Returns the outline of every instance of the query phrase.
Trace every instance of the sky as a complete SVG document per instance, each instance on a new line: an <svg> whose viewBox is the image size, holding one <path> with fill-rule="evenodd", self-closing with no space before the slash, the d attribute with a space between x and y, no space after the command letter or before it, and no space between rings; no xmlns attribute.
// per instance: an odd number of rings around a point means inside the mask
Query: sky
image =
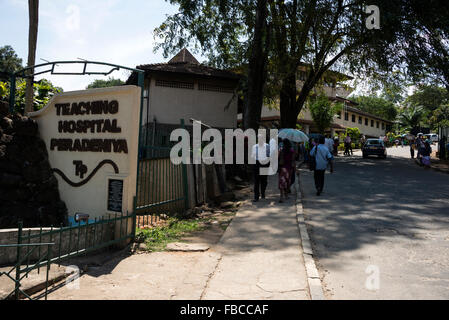
<svg viewBox="0 0 449 320"><path fill-rule="evenodd" d="M161 51L153 52L155 41L153 37L153 30L161 24L167 16L177 12L177 7L164 0L40 0L39 9L39 23L36 58L36 64L45 63L45 61L72 60L84 59L94 61L100 61L132 67L142 64L164 62L168 60L163 57ZM26 66L28 47L28 0L0 0L0 25L1 29L0 46L11 45ZM48 78L54 85L61 87L66 91L85 89L87 85L95 79L108 79L104 76L80 76L59 76L47 74L35 77L38 81L42 77ZM121 70L110 74L116 78L127 79L128 73ZM81 65L74 69L60 65L58 71L79 71ZM363 94L363 85L358 85L354 94ZM205 57L195 56L201 62ZM96 72L106 68L95 67Z"/></svg>
<svg viewBox="0 0 449 320"><path fill-rule="evenodd" d="M153 54L154 40L152 31L165 20L166 16L177 12L177 7L163 0L40 0L39 7L39 24L36 57L36 64L45 63L45 61L72 60L84 59L94 61L100 61L132 67L142 64L164 62L168 60L163 57L161 50ZM0 0L0 46L11 45L26 66L28 51L28 0ZM95 79L108 79L104 76L70 76L52 75L48 73L36 79L44 77L50 80L53 84L61 87L66 91L85 89L87 85ZM123 71L116 71L110 75L126 81L128 75ZM67 67L63 71L70 71ZM96 70L104 68L96 67Z"/></svg>

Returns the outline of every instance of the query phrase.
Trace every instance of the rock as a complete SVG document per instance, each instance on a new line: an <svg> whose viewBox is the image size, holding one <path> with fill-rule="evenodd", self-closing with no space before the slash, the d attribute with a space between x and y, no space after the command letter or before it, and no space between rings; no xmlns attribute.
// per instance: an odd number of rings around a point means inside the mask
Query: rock
<svg viewBox="0 0 449 320"><path fill-rule="evenodd" d="M166 249L170 251L174 251L193 252L202 252L206 251L210 248L207 244L197 243L188 243L175 242L167 244Z"/></svg>
<svg viewBox="0 0 449 320"><path fill-rule="evenodd" d="M0 174L0 185L3 186L10 187L14 187L19 186L22 181L22 177L19 175L5 173L1 173L3 174Z"/></svg>
<svg viewBox="0 0 449 320"><path fill-rule="evenodd" d="M220 204L220 208L226 209L227 208L232 208L234 206L234 202L230 201L226 201L228 202L223 202Z"/></svg>
<svg viewBox="0 0 449 320"><path fill-rule="evenodd" d="M0 137L0 144L5 145L10 144L13 139L13 136L12 135L4 134Z"/></svg>
<svg viewBox="0 0 449 320"><path fill-rule="evenodd" d="M26 117L22 117L18 115L14 115L14 121L13 128L17 136L36 136L38 132L38 128L37 124L33 119Z"/></svg>
<svg viewBox="0 0 449 320"><path fill-rule="evenodd" d="M7 117L3 117L0 121L0 127L3 129L4 133L11 133L13 130L13 121Z"/></svg>
<svg viewBox="0 0 449 320"><path fill-rule="evenodd" d="M146 251L147 249L147 245L144 243L139 243L138 246L137 250L140 251Z"/></svg>
<svg viewBox="0 0 449 320"><path fill-rule="evenodd" d="M25 227L51 226L52 225L67 224L67 209L64 202L60 199L57 180L53 174L49 163L47 149L43 140L38 137L38 127L36 121L18 114L6 116L4 106L0 105L0 228L16 228L19 220L23 221Z"/></svg>
<svg viewBox="0 0 449 320"><path fill-rule="evenodd" d="M0 101L0 117L4 117L8 115L9 113L9 105L8 103L4 101Z"/></svg>

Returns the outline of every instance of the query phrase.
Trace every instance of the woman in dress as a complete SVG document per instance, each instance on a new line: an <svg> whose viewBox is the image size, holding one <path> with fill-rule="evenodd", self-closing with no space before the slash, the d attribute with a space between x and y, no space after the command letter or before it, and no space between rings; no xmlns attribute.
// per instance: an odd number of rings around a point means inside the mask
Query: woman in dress
<svg viewBox="0 0 449 320"><path fill-rule="evenodd" d="M292 171L293 173L294 161L295 161L294 156L295 153L293 149L289 140L285 139L283 141L283 146L279 154L279 180L280 198L279 202L283 202L287 198L287 194L289 190Z"/></svg>

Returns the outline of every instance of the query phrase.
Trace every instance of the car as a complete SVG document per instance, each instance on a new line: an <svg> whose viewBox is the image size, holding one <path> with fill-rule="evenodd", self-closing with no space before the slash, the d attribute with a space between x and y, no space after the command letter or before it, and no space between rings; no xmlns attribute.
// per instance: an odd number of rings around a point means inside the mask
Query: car
<svg viewBox="0 0 449 320"><path fill-rule="evenodd" d="M387 156L387 151L384 143L382 139L367 139L362 149L363 158L367 158L370 155L376 155L385 159Z"/></svg>
<svg viewBox="0 0 449 320"><path fill-rule="evenodd" d="M439 139L438 134L432 133L428 135L430 139L433 142L431 143L435 143L439 141Z"/></svg>

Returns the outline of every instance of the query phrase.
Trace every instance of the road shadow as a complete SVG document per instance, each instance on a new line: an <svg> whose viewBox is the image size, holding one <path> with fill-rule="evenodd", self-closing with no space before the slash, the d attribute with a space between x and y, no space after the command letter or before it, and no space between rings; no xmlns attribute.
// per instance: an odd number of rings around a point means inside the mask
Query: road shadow
<svg viewBox="0 0 449 320"><path fill-rule="evenodd" d="M316 196L313 181L313 173L305 169L301 169L301 187L306 219L314 248L319 258L332 257L344 252L357 250L367 244L375 244L382 241L392 241L409 240L410 246L416 246L432 237L437 237L449 229L449 183L447 175L418 167L410 159L391 157L386 159L370 158L365 159L359 156L337 157L333 176L326 172L325 190L320 197Z"/></svg>

